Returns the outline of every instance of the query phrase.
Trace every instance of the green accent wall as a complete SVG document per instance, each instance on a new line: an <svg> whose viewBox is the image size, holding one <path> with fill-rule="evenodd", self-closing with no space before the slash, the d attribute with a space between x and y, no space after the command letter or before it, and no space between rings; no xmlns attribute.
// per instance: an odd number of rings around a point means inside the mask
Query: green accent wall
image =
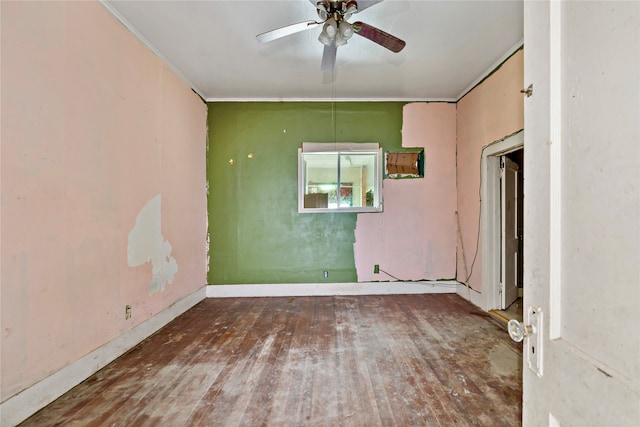
<svg viewBox="0 0 640 427"><path fill-rule="evenodd" d="M313 282L352 282L357 281L353 250L356 213L298 214L297 209L297 151L303 142L333 142L362 142L379 142L385 151L401 149L402 102L347 102L343 103L319 102L270 102L228 103L208 103L208 139L207 162L208 197L209 267L208 284L308 283ZM327 279L322 276L325 269L330 273Z"/></svg>

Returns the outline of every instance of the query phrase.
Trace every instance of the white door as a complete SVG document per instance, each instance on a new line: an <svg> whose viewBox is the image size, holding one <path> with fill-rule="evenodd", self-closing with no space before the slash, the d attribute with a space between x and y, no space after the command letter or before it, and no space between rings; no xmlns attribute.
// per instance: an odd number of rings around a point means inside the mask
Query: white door
<svg viewBox="0 0 640 427"><path fill-rule="evenodd" d="M517 212L520 208L518 205L518 177L519 169L518 165L504 155L501 159L502 164L501 171L501 269L502 310L508 308L518 297L518 287L517 280L518 270L517 266L518 262L518 245Z"/></svg>
<svg viewBox="0 0 640 427"><path fill-rule="evenodd" d="M525 426L640 426L640 1L612 2L581 1L551 2L525 1L524 6L525 40L525 85L533 84L533 95L525 98L526 155L525 160L524 242L525 324L540 320L536 332L525 339L525 363L523 371L523 421Z"/></svg>

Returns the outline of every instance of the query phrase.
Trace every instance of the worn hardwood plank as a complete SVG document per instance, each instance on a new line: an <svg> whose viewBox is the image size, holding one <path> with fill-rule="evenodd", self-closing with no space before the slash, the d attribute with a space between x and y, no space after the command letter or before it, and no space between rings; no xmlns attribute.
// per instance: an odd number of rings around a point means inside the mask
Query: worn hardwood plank
<svg viewBox="0 0 640 427"><path fill-rule="evenodd" d="M456 295L411 295L206 299L129 352L24 422L22 426L131 426L305 426L511 426L520 424L522 356L521 346L510 341L506 333L482 312Z"/></svg>

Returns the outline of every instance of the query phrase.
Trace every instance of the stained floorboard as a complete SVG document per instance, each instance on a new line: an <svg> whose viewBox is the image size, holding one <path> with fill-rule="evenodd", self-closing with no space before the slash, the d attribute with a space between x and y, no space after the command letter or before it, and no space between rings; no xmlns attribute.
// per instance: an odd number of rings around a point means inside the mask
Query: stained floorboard
<svg viewBox="0 0 640 427"><path fill-rule="evenodd" d="M522 347L508 339L507 334L483 312L455 294L206 299L121 357L24 422L22 426L435 426L513 426L521 424Z"/></svg>

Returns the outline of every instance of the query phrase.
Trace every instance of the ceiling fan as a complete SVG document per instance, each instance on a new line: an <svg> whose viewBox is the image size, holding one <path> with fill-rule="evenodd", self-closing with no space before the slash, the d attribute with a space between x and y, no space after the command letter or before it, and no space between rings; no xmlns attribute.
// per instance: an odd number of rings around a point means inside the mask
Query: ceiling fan
<svg viewBox="0 0 640 427"><path fill-rule="evenodd" d="M346 44L353 34L357 34L374 42L396 53L401 51L407 44L402 40L377 28L360 21L349 23L348 19L353 15L384 0L310 0L317 10L320 21L311 20L293 24L263 33L256 36L257 40L264 43L271 41L296 33L314 28L322 24L323 28L318 39L324 46L321 68L322 72L331 71L335 68L335 60L338 47Z"/></svg>

